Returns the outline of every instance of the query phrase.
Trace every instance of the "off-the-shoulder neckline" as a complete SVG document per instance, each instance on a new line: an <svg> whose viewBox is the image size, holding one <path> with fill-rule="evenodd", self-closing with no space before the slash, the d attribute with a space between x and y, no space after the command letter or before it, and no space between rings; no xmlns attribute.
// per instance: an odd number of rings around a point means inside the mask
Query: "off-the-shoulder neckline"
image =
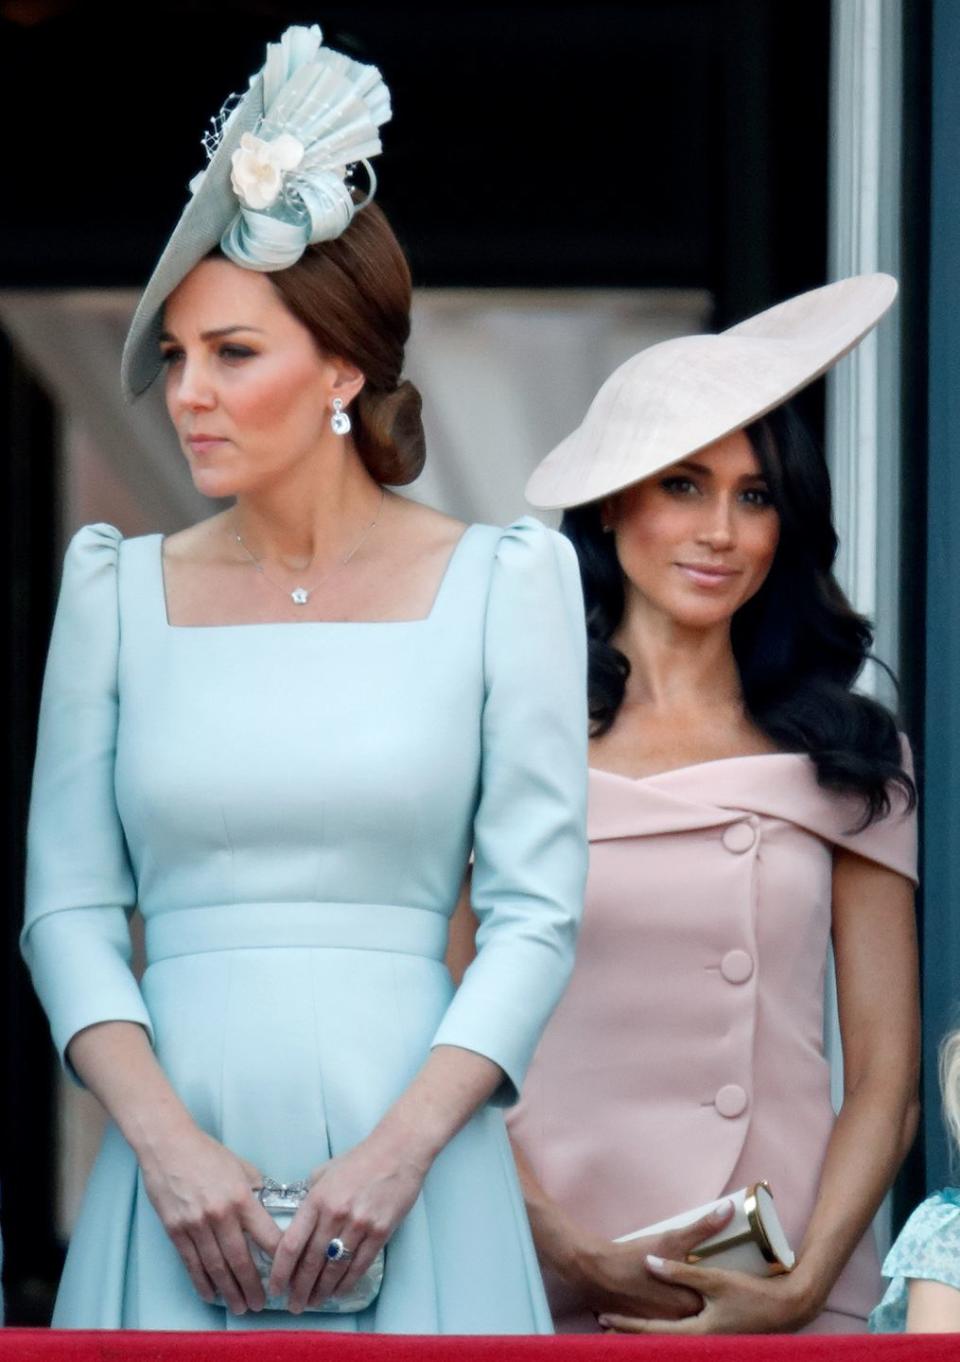
<svg viewBox="0 0 960 1362"><path fill-rule="evenodd" d="M459 557L461 548L473 531L484 527L475 522L466 526L452 548L439 581L429 612L423 616L411 619L385 620L284 620L252 621L217 624L172 624L169 614L164 566L163 544L166 536L159 534L150 537L155 541L156 553L155 558L162 618L167 630L202 633L223 630L289 628L301 630L324 627L366 629L377 627L428 626L436 616Z"/></svg>
<svg viewBox="0 0 960 1362"><path fill-rule="evenodd" d="M776 759L782 760L787 759L808 762L810 757L804 753L776 752L766 752L740 755L687 764L637 776L612 771L590 764L589 769L590 775L624 781L632 785L636 785L670 776L713 768L737 762L746 762Z"/></svg>

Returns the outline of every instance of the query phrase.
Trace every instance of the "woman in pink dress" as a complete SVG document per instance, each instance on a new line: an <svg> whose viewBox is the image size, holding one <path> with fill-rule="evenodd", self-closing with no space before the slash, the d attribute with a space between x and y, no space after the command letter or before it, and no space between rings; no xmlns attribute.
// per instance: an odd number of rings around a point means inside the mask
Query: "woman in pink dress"
<svg viewBox="0 0 960 1362"><path fill-rule="evenodd" d="M871 644L871 629L849 606L831 571L837 549L826 464L782 402L854 345L894 300L894 281L874 276L844 281L782 305L722 335L667 342L629 360L600 391L583 424L536 471L527 492L534 505L566 507L565 527L580 556L587 607L592 731L589 828L591 859L585 918L573 980L546 1030L510 1125L558 1329L669 1332L861 1331L882 1287L870 1223L911 1141L917 1117L918 1018L913 893L916 861L915 792L893 715L853 687ZM768 1180L798 1263L790 1275L763 1278L679 1262L688 1246L648 1238L616 1246L614 1239L761 1180ZM845 1076L843 1108L835 1118L823 1042L825 970L833 938Z"/></svg>

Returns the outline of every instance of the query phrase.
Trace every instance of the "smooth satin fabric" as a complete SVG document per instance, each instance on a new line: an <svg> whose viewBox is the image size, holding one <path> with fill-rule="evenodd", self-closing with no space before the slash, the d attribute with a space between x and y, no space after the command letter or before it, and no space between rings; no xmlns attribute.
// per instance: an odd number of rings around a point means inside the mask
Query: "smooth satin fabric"
<svg viewBox="0 0 960 1362"><path fill-rule="evenodd" d="M856 835L860 804L822 791L806 756L777 754L712 761L636 780L591 770L588 821L591 857L584 921L573 978L543 1037L509 1125L547 1192L581 1224L613 1239L764 1178L770 1182L788 1238L798 1249L815 1200L823 1157L833 1126L829 1068L823 1052L824 984L831 919L833 848L844 847L916 881L916 818L898 813ZM824 1332L859 1332L881 1291L879 1264L869 1233L841 1275L814 1329ZM562 1331L596 1330L595 1318L561 1281L547 1278L556 1325Z"/></svg>
<svg viewBox="0 0 960 1362"><path fill-rule="evenodd" d="M500 1111L516 1094L541 1030L570 972L585 873L585 666L579 577L571 549L559 537L528 518L505 531L471 526L455 550L429 618L406 623L316 623L179 628L166 623L159 536L125 541L110 526L87 527L69 551L45 685L31 821L25 952L61 1054L78 1029L106 1019L138 1022L148 1030L165 1071L201 1127L278 1180L294 1180L364 1138L438 1043L459 1046L495 1059L507 1074L501 1090L437 1158L418 1200L388 1245L383 1290L373 1307L358 1315L247 1314L239 1319L200 1300L145 1195L132 1150L111 1125L91 1178L68 1254L54 1321L58 1326L196 1329L351 1329L409 1333L549 1332L551 1324ZM472 846L479 953L455 996L443 959L447 928ZM130 969L126 913L137 903L145 919L148 967L139 988Z"/></svg>

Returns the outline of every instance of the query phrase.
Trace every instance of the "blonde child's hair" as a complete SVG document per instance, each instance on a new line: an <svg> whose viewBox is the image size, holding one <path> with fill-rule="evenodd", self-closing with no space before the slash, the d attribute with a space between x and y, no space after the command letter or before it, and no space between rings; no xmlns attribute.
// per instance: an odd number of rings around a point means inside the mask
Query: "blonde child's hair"
<svg viewBox="0 0 960 1362"><path fill-rule="evenodd" d="M960 1153L960 1027L950 1032L945 1036L940 1048L939 1063L939 1071L945 1121L953 1144L952 1154Z"/></svg>

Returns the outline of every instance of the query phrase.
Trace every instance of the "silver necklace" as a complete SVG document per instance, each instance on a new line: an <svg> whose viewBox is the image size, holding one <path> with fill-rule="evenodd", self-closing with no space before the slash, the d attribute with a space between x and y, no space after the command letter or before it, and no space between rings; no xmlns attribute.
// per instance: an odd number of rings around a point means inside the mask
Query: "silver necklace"
<svg viewBox="0 0 960 1362"><path fill-rule="evenodd" d="M308 604L311 595L324 583L345 567L356 554L379 521L385 500L385 488L381 488L381 496L376 513L345 557L325 573L309 587L299 586L291 589L273 579L266 571L262 562L248 547L239 531L235 531L235 538L257 572L261 574L265 581L290 598L295 605L304 606Z"/></svg>

